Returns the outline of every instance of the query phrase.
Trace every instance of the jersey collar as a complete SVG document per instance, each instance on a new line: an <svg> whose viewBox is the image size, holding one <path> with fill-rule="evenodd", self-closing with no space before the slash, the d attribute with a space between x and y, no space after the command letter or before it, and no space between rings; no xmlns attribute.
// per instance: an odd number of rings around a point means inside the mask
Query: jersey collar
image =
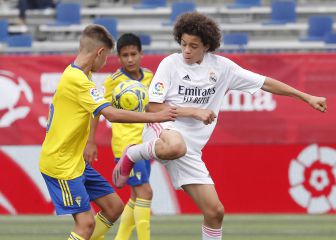
<svg viewBox="0 0 336 240"><path fill-rule="evenodd" d="M76 68L83 72L85 74L83 70L81 70L83 69L73 63L71 63L71 67ZM87 74L88 79L91 81L92 81L92 74L90 71L88 76Z"/></svg>
<svg viewBox="0 0 336 240"><path fill-rule="evenodd" d="M131 78L133 77L127 73L123 68L120 68L120 71L129 78L133 80L140 81L144 78L144 76L143 69L141 68L139 69L141 74L140 78L138 79Z"/></svg>

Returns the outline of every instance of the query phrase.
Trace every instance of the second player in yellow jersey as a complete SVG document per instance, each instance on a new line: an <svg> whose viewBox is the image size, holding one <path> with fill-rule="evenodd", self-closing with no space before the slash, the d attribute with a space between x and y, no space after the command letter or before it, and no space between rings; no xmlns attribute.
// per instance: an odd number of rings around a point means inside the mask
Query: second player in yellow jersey
<svg viewBox="0 0 336 240"><path fill-rule="evenodd" d="M136 144L141 143L142 136L142 132L145 125L141 123L137 124L117 123L112 123L112 135L111 144L114 155L116 158L120 158L125 147L130 144ZM104 82L105 94L105 99L112 100L112 92L115 87L120 83L126 80L131 79L137 80L141 83L148 88L151 81L153 77L153 73L149 70L144 68L139 68L139 78L135 79L128 73L123 69L125 68L120 68L113 74L107 77L106 81Z"/></svg>

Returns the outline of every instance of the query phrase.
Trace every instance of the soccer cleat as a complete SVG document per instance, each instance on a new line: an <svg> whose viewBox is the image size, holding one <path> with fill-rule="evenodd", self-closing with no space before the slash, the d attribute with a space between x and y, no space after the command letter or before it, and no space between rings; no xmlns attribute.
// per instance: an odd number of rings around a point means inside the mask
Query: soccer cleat
<svg viewBox="0 0 336 240"><path fill-rule="evenodd" d="M112 178L113 183L117 188L121 188L126 184L129 177L131 171L134 165L134 162L130 160L130 159L126 153L127 153L127 150L131 145L127 147L126 147L124 151L122 156L115 167L113 171Z"/></svg>

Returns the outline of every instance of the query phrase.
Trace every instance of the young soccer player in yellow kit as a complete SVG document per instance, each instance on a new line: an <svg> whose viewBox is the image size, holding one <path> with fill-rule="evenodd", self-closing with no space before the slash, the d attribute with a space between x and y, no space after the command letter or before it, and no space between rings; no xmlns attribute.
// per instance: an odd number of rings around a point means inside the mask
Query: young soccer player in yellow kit
<svg viewBox="0 0 336 240"><path fill-rule="evenodd" d="M127 184L131 186L131 196L122 214L119 228L115 240L128 240L130 237L135 226L139 240L146 240L150 239L150 225L152 190L149 183L150 169L150 161L142 160L135 163ZM150 70L140 67L142 55L142 47L139 37L131 33L125 33L117 40L117 50L120 63L122 67L113 74L107 78L104 84L105 90L105 98L109 100L112 98L112 90L120 83L129 79L136 80L140 82L148 88L153 77L153 74ZM128 145L141 143L142 133L145 124L112 123L112 149L117 162L122 155L122 152ZM97 148L95 142L95 133L98 121L92 124L91 131L85 151L84 157L93 160L97 155Z"/></svg>
<svg viewBox="0 0 336 240"><path fill-rule="evenodd" d="M50 107L46 136L42 146L39 167L47 186L57 214L72 214L75 222L75 226L68 239L74 240L102 239L111 226L119 217L123 209L123 203L108 182L96 171L90 165L90 161L84 162L83 153L89 132L92 115L98 118L101 113L105 118L112 122L149 122L174 120L176 116L176 109L168 108L157 114L126 111L112 108L109 103L97 89L91 78L91 73L99 71L105 64L108 56L113 48L114 44L112 37L105 28L99 25L89 25L84 30L80 38L79 52L73 63L68 66L63 73ZM95 219L90 207L90 201L94 201L101 209Z"/></svg>

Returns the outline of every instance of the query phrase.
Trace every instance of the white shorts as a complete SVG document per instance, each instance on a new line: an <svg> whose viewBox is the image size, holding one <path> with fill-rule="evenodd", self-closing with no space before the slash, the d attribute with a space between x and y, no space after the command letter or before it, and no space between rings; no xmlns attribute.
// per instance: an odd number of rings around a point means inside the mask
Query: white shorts
<svg viewBox="0 0 336 240"><path fill-rule="evenodd" d="M171 178L172 183L176 189L180 189L182 185L195 184L214 184L214 183L204 163L201 158L201 151L199 151L199 154L191 153L188 147L188 142L181 132L172 125L171 122L166 122L164 123L150 123L146 124L143 133L143 142L149 141L160 136L161 132L165 129L174 130L178 132L183 136L187 146L187 151L186 155L178 159L174 160L156 160L162 163L166 168Z"/></svg>

